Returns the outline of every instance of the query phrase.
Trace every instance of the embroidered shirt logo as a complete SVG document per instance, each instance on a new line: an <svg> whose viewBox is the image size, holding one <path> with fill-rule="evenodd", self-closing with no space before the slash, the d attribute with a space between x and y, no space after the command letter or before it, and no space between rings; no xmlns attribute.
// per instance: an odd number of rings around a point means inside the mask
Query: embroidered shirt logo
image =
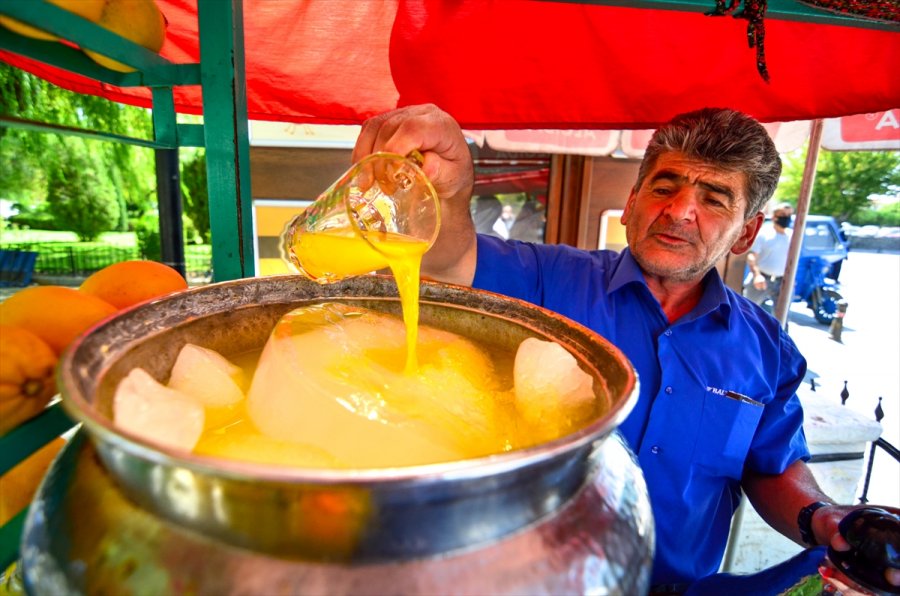
<svg viewBox="0 0 900 596"><path fill-rule="evenodd" d="M744 403L760 406L763 406L764 404L745 395L729 390L725 390L717 387L707 386L707 391L718 395Z"/></svg>

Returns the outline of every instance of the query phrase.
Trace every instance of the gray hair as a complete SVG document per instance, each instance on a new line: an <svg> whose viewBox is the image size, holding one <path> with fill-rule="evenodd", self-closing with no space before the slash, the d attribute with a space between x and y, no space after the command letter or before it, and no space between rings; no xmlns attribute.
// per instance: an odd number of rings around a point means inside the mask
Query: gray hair
<svg viewBox="0 0 900 596"><path fill-rule="evenodd" d="M761 210L773 195L777 186L781 172L782 164L774 143L763 126L750 116L730 109L714 108L705 108L677 116L654 132L640 167L635 189L639 189L647 174L652 170L661 154L671 151L676 151L726 170L745 173L747 180L746 192L748 199L744 218L749 218Z"/></svg>

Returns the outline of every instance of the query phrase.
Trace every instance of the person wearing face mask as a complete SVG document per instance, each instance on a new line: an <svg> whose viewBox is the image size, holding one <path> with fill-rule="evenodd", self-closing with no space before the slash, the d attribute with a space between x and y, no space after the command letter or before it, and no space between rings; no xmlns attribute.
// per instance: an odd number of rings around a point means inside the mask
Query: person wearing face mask
<svg viewBox="0 0 900 596"><path fill-rule="evenodd" d="M760 231L747 255L747 263L750 273L748 280L744 287L744 296L756 303L771 310L771 306L766 302L770 298L773 304L779 294L790 245L792 232L790 226L794 208L789 203L782 203L775 208L771 226L764 226Z"/></svg>

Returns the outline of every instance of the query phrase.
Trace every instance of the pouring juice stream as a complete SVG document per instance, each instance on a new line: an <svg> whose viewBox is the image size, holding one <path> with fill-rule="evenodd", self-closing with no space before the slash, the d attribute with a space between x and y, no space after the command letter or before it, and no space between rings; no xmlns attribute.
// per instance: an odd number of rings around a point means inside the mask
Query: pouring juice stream
<svg viewBox="0 0 900 596"><path fill-rule="evenodd" d="M320 283L328 283L390 267L394 275L400 296L407 339L406 374L413 374L417 369L416 346L419 311L418 307L419 277L422 257L436 238L440 223L439 203L435 190L420 168L424 158L415 150L406 157L397 154L375 153L355 164L310 206L288 224L282 236L283 257L303 274Z"/></svg>
<svg viewBox="0 0 900 596"><path fill-rule="evenodd" d="M405 370L410 375L417 370L416 346L419 311L419 276L422 257L429 247L429 243L409 236L387 232L372 232L360 233L348 228L303 234L292 248L303 261L306 272L319 279L327 278L340 279L379 270L389 266L395 278L400 298L407 339L407 356Z"/></svg>

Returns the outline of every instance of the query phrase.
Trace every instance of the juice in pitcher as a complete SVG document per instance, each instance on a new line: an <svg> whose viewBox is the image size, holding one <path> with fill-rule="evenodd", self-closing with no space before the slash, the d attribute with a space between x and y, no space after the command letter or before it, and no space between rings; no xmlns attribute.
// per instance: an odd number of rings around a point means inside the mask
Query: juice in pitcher
<svg viewBox="0 0 900 596"><path fill-rule="evenodd" d="M288 224L282 236L282 253L285 260L301 273L319 283L329 283L390 267L397 282L407 331L408 351L406 370L412 373L417 367L415 350L418 315L418 289L421 258L436 239L440 223L439 203L435 190L420 168L422 157L417 151L407 156L376 152L357 163L311 205Z"/></svg>

